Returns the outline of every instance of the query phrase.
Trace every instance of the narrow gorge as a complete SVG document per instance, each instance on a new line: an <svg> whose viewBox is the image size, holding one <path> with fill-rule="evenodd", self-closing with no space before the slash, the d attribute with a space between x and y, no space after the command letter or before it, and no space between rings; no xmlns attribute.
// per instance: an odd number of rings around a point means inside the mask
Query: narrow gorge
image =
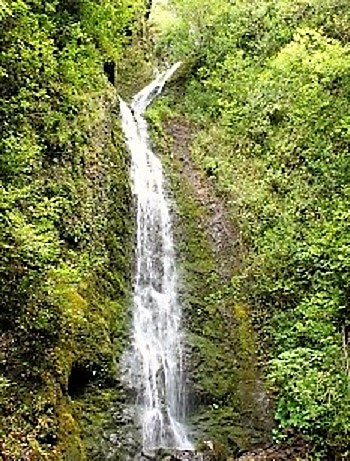
<svg viewBox="0 0 350 461"><path fill-rule="evenodd" d="M348 461L350 457L350 253L350 111L350 5L348 0L66 0L0 0L0 460L11 461Z"/></svg>

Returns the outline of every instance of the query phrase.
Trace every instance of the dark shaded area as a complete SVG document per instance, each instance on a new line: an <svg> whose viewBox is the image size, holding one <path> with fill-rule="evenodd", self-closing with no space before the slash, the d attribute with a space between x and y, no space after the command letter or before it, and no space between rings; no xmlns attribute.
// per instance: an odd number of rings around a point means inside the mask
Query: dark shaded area
<svg viewBox="0 0 350 461"><path fill-rule="evenodd" d="M145 17L146 21L149 20L151 14L152 6L152 0L149 0L145 2L146 4L146 8Z"/></svg>
<svg viewBox="0 0 350 461"><path fill-rule="evenodd" d="M109 82L113 85L115 85L115 62L113 61L107 61L104 63L103 70L107 77Z"/></svg>
<svg viewBox="0 0 350 461"><path fill-rule="evenodd" d="M93 371L88 364L80 363L74 363L71 370L68 382L68 395L73 398L81 396L84 392L89 383L94 379L94 375Z"/></svg>

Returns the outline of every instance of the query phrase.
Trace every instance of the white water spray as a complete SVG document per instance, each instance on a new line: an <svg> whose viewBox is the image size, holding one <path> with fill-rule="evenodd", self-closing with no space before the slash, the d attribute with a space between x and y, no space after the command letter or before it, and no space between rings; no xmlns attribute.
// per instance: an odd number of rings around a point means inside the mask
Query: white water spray
<svg viewBox="0 0 350 461"><path fill-rule="evenodd" d="M185 415L185 391L182 366L183 353L182 348L181 308L177 298L177 280L171 222L168 204L164 189L164 179L161 162L151 149L144 112L155 96L159 94L166 82L179 67L179 63L158 77L134 97L130 107L121 99L120 104L123 128L132 158L131 173L134 193L137 200L137 232L136 275L133 300L133 328L132 347L125 356L124 373L130 387L137 391L137 406L142 429L144 450L151 450L159 448L176 448L186 450L192 449L183 420Z"/></svg>

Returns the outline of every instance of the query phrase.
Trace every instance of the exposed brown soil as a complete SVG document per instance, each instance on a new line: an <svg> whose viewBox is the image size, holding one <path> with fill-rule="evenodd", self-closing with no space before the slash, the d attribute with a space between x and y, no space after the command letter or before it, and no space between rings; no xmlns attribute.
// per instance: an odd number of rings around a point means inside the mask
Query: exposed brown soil
<svg viewBox="0 0 350 461"><path fill-rule="evenodd" d="M193 197L207 210L207 214L203 219L203 228L208 230L208 236L211 242L215 258L218 263L218 268L220 273L224 279L229 279L235 269L240 262L240 258L243 252L243 245L238 233L233 224L228 217L229 213L225 206L223 199L216 192L213 185L214 178L204 174L196 167L191 158L189 150L190 143L195 131L195 127L189 122L183 119L178 118L174 118L165 125L166 132L171 138L173 145L172 151L182 166L182 173L186 177L188 182L192 187Z"/></svg>

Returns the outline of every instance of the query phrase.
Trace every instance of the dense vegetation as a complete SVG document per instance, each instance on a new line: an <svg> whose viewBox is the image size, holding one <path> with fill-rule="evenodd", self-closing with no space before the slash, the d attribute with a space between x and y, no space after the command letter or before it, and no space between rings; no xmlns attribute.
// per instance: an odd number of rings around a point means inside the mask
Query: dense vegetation
<svg viewBox="0 0 350 461"><path fill-rule="evenodd" d="M127 160L121 146L117 108L117 91L109 82L115 79L118 90L122 89L122 67L126 48L141 31L144 12L143 1L35 0L0 0L0 112L1 116L0 163L1 194L0 231L1 260L0 271L0 458L8 460L85 459L86 453L101 460L100 445L108 416L106 411L119 396L116 385L118 357L122 344L125 301L129 291L132 222ZM115 77L114 66L121 71ZM138 59L135 51L132 66Z"/></svg>
<svg viewBox="0 0 350 461"><path fill-rule="evenodd" d="M347 0L298 0L225 1L172 0L173 13L158 17L167 20L154 28L161 32L156 43L158 54L172 60L186 57L181 74L166 97L152 112L153 119L179 124L181 119L191 123L195 132L191 147L192 157L198 168L209 176L229 208L230 217L236 222L247 252L230 285L232 301L248 305L253 312L268 359L266 365L270 386L276 395L275 416L276 423L275 436L279 441L301 438L308 444L310 455L316 459L347 459L350 455L350 398L349 375L350 215L349 210L350 188L350 109L350 6Z"/></svg>
<svg viewBox="0 0 350 461"><path fill-rule="evenodd" d="M240 253L227 281L202 229L207 207L195 203L181 173L182 165L173 158L167 159L184 232L179 241L191 295L185 305L197 369L191 370L198 411L196 425L199 432L211 420L213 436L239 450L257 432L239 433L247 420L260 421L249 399L255 391L244 387L238 395L237 383L256 380L256 359L260 358L275 400L275 440L291 442L302 439L307 445L312 459L348 459L350 455L349 317L350 275L350 155L350 6L348 0L170 0L154 26L156 55L162 60L185 60L181 70L168 93L151 112L160 132L170 126L185 126L194 133L187 137L193 162L214 187L237 230L231 248ZM140 0L0 0L0 183L0 458L12 461L105 459L107 448L117 460L124 457L107 444L120 421L112 421L124 397L118 383L118 361L125 332L125 307L129 293L132 229L131 206L126 157L122 147L116 107L118 91L127 94L139 85L136 77L145 62L142 33L151 2ZM254 322L261 344L256 345L249 329Z"/></svg>

